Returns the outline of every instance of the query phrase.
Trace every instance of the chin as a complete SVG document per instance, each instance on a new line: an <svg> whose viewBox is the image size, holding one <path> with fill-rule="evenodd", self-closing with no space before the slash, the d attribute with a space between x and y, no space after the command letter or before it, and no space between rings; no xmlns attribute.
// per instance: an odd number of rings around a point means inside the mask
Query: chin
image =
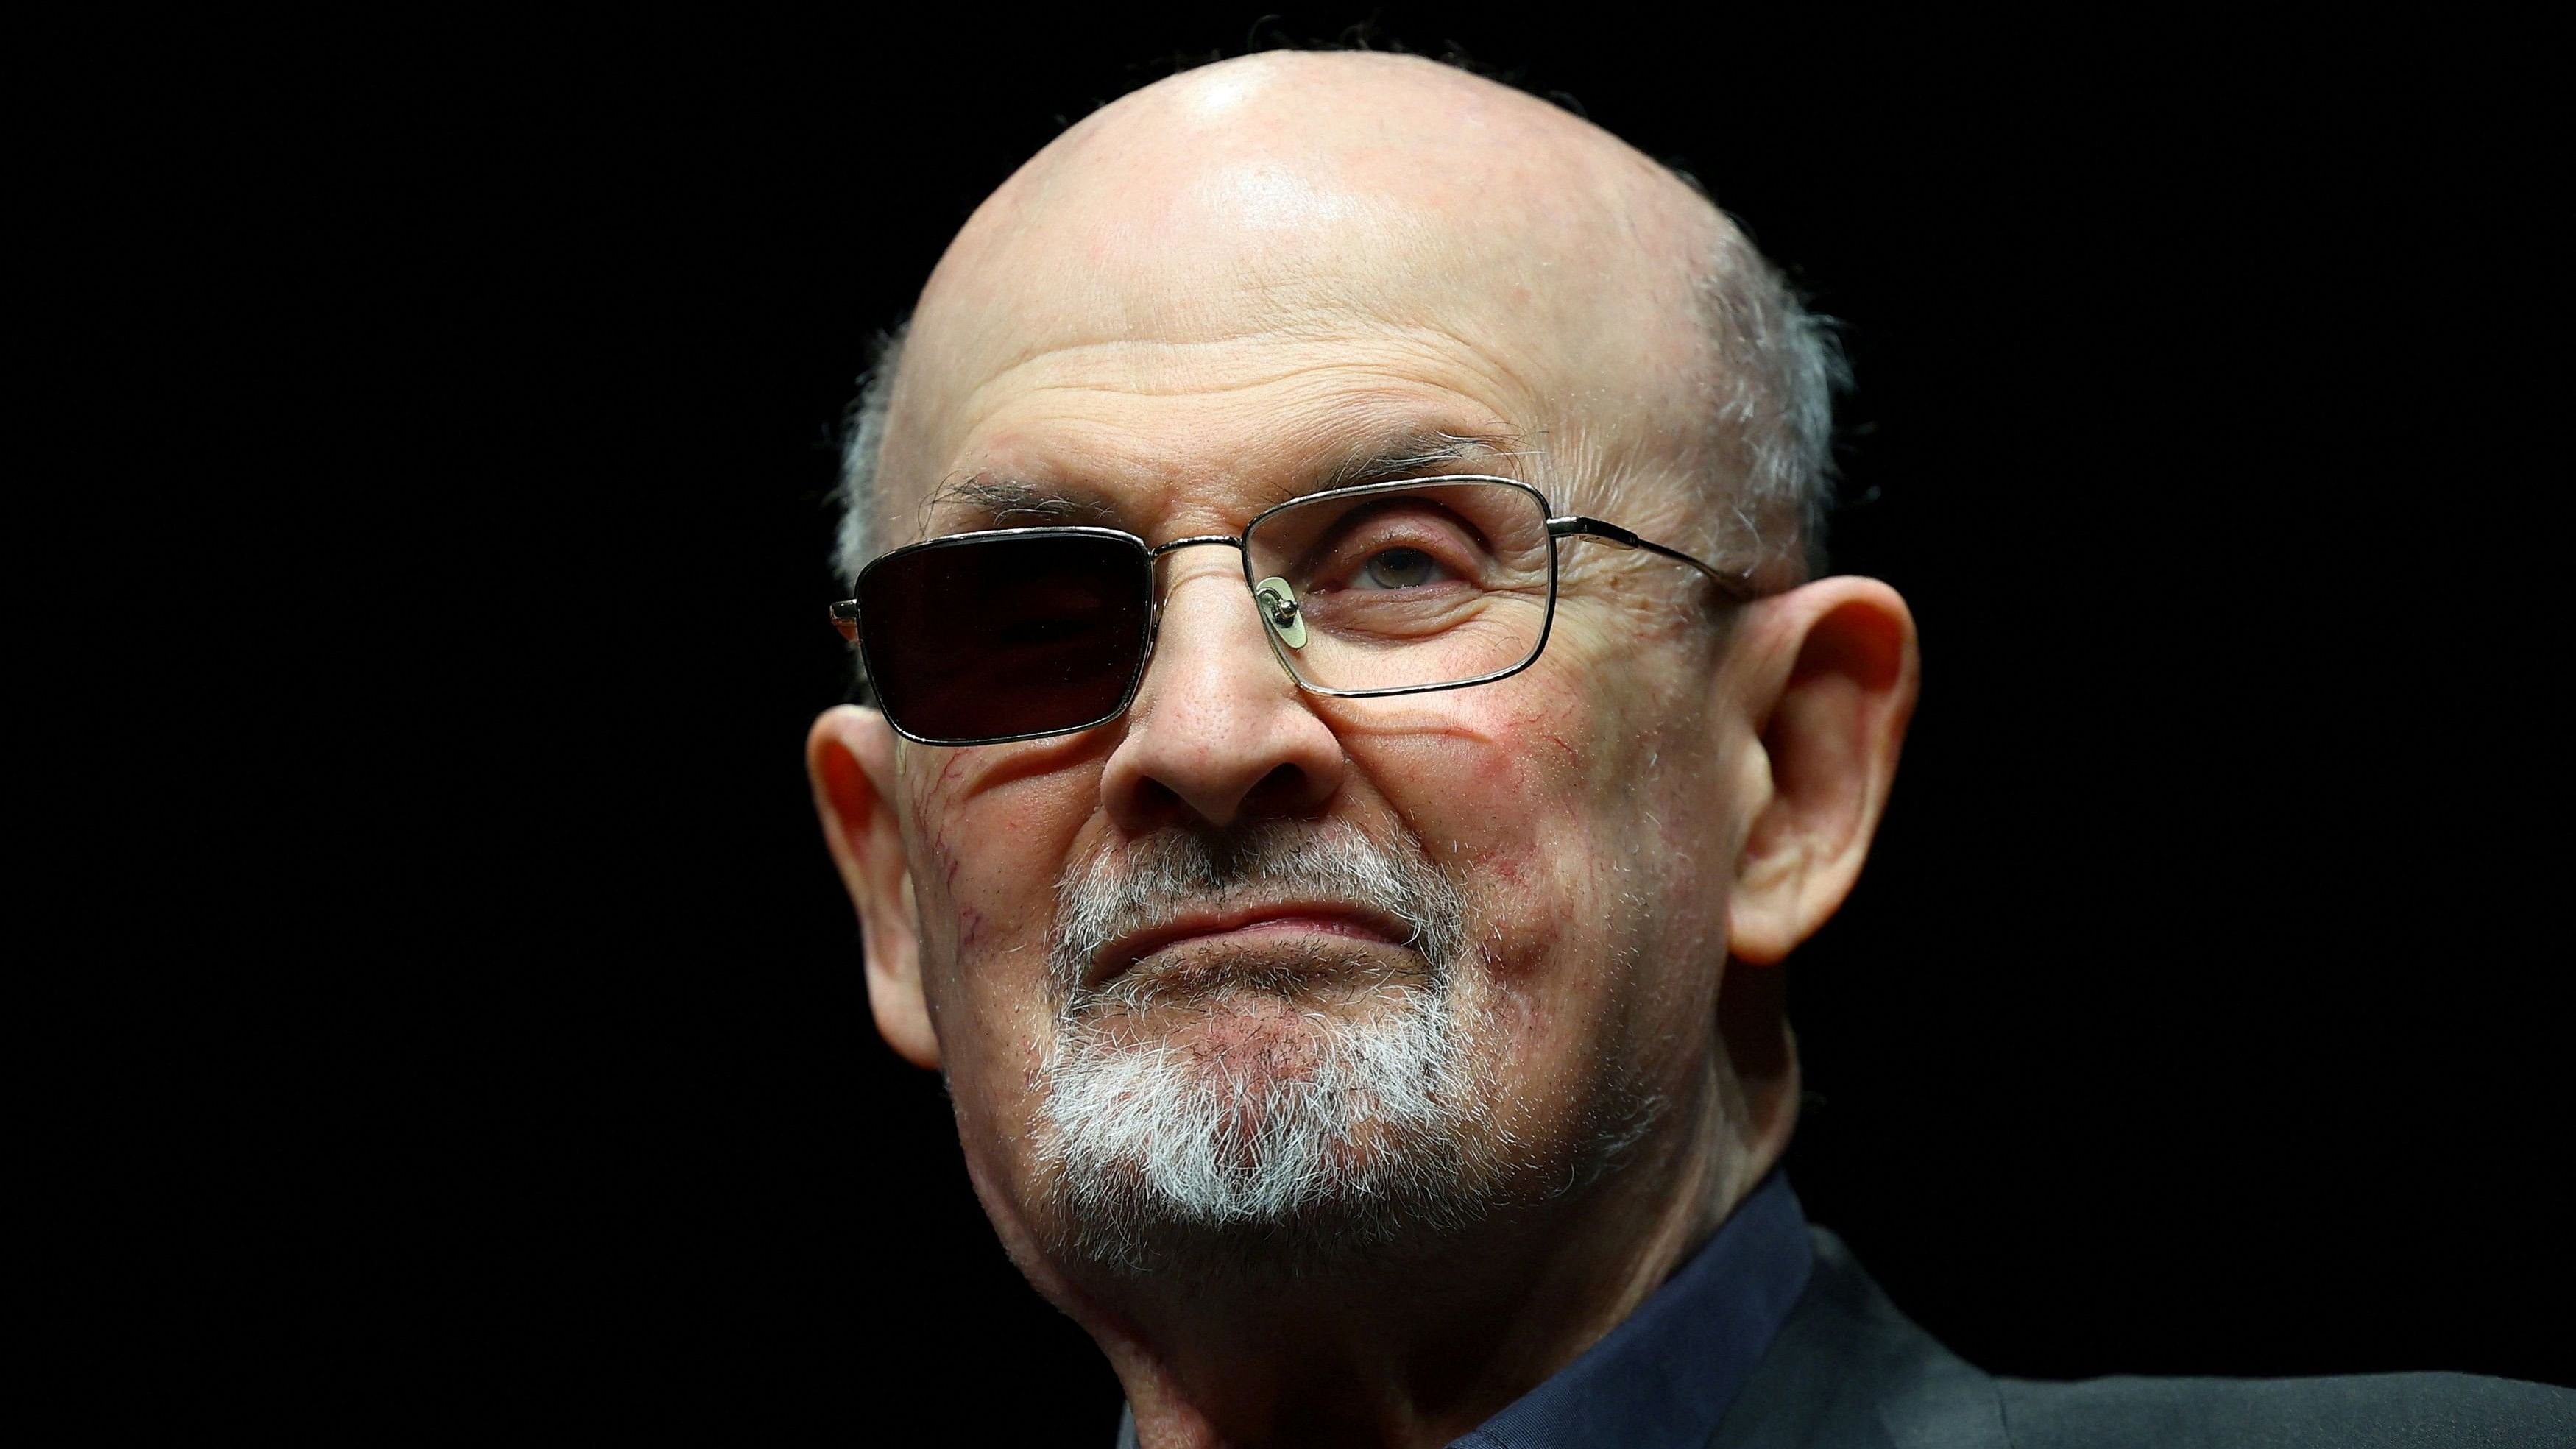
<svg viewBox="0 0 2576 1449"><path fill-rule="evenodd" d="M1362 988L1290 993L1245 984L1132 1007L1121 1002L1067 1014L1042 1070L1042 1099L1032 1126L1053 1251L1063 1261L1122 1276L1174 1272L1308 1275L1367 1258L1403 1238L1456 1235L1500 1205L1500 1186L1519 1177L1491 1146L1499 1141L1470 1023L1450 993L1421 984L1379 983Z"/></svg>

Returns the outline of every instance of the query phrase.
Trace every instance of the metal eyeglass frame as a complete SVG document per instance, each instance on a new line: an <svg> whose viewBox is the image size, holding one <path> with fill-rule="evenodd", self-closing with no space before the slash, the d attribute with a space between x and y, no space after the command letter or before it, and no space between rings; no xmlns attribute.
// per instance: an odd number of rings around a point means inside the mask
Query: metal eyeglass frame
<svg viewBox="0 0 2576 1449"><path fill-rule="evenodd" d="M1390 697L1466 688L1507 678L1531 667L1543 653L1551 633L1559 581L1558 539L1593 539L1625 549L1642 550L1690 566L1709 578L1731 602L1745 603L1762 595L1742 577L1604 520L1578 515L1557 516L1543 493L1523 481L1488 475L1454 474L1362 484L1301 495L1273 506L1250 518L1239 535L1192 535L1156 545L1123 530L1095 526L1057 525L980 530L930 539L887 552L862 569L859 580L888 561L925 551L1005 538L1067 536L1115 539L1134 545L1149 566L1174 551L1197 546L1231 545L1241 554L1245 581L1258 609L1276 603L1292 618L1297 605L1266 598L1255 578L1247 539L1272 514L1322 501L1460 483L1502 485L1527 495L1542 512L1549 544L1548 600L1539 636L1527 656L1509 667L1464 679L1433 684L1346 689L1316 685L1302 678L1283 653L1275 624L1285 628L1287 617L1265 620L1264 635L1276 660L1301 691L1336 698ZM1148 600L1145 647L1117 704L1096 719L1065 727L1006 735L945 739L917 735L886 716L898 734L917 743L948 748L1010 743L1082 732L1118 718L1130 707L1150 666L1159 632L1162 593L1156 588ZM856 597L830 605L830 618L844 639L860 648L863 673L872 674Z"/></svg>

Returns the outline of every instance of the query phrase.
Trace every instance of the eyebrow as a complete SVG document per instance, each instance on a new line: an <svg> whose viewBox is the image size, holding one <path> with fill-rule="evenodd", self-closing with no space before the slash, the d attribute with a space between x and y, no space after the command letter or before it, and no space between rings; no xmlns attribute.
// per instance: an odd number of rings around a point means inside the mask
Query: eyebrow
<svg viewBox="0 0 2576 1449"><path fill-rule="evenodd" d="M1348 450L1337 463L1301 492L1314 491L1397 479L1475 459L1537 457L1536 450L1521 446L1519 439L1503 435L1462 434L1435 429L1409 429Z"/></svg>
<svg viewBox="0 0 2576 1449"><path fill-rule="evenodd" d="M924 522L943 508L966 510L971 516L998 527L1056 524L1089 524L1112 527L1123 527L1123 516L1113 504L1091 491L1019 479L977 475L946 484L923 504Z"/></svg>
<svg viewBox="0 0 2576 1449"><path fill-rule="evenodd" d="M1256 492L1249 513L1313 493L1431 474L1464 462L1541 457L1542 453L1509 434L1467 434L1432 428L1405 428L1347 448L1323 466ZM952 513L951 523L973 521L992 527L1082 524L1130 529L1125 512L1102 493L1086 486L979 474L945 484L923 503L924 536L935 514Z"/></svg>

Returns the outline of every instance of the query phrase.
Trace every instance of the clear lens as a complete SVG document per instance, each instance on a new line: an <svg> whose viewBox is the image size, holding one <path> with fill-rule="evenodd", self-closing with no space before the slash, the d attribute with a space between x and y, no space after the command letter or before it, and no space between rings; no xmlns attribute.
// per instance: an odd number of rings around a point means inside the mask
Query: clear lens
<svg viewBox="0 0 2576 1449"><path fill-rule="evenodd" d="M1316 687L1338 690L1403 689L1457 683L1515 668L1532 658L1546 635L1552 592L1552 560L1544 502L1532 489L1500 481L1448 480L1388 487L1298 502L1261 517L1246 538L1249 567L1275 649L1299 678Z"/></svg>

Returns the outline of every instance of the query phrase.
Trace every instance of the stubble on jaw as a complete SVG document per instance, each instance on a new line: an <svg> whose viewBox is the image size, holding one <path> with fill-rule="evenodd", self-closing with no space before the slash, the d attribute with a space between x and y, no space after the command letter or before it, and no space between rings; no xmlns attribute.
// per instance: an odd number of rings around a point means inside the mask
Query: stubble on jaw
<svg viewBox="0 0 2576 1449"><path fill-rule="evenodd" d="M1270 822L1222 837L1168 831L1068 868L1061 883L1050 975L1057 1015L1031 1127L1046 1210L1038 1215L1055 1256L1121 1277L1168 1273L1300 1277L1375 1260L1399 1243L1454 1237L1503 1207L1595 1178L1656 1113L1654 1101L1620 1088L1582 1114L1585 1145L1572 1169L1549 1170L1498 1116L1489 974L1474 955L1461 893L1414 839L1375 840L1347 823ZM1405 923L1413 937L1404 949L1361 942L1185 947L1092 984L1093 953L1125 931L1188 908L1256 902L1265 896L1355 903Z"/></svg>

